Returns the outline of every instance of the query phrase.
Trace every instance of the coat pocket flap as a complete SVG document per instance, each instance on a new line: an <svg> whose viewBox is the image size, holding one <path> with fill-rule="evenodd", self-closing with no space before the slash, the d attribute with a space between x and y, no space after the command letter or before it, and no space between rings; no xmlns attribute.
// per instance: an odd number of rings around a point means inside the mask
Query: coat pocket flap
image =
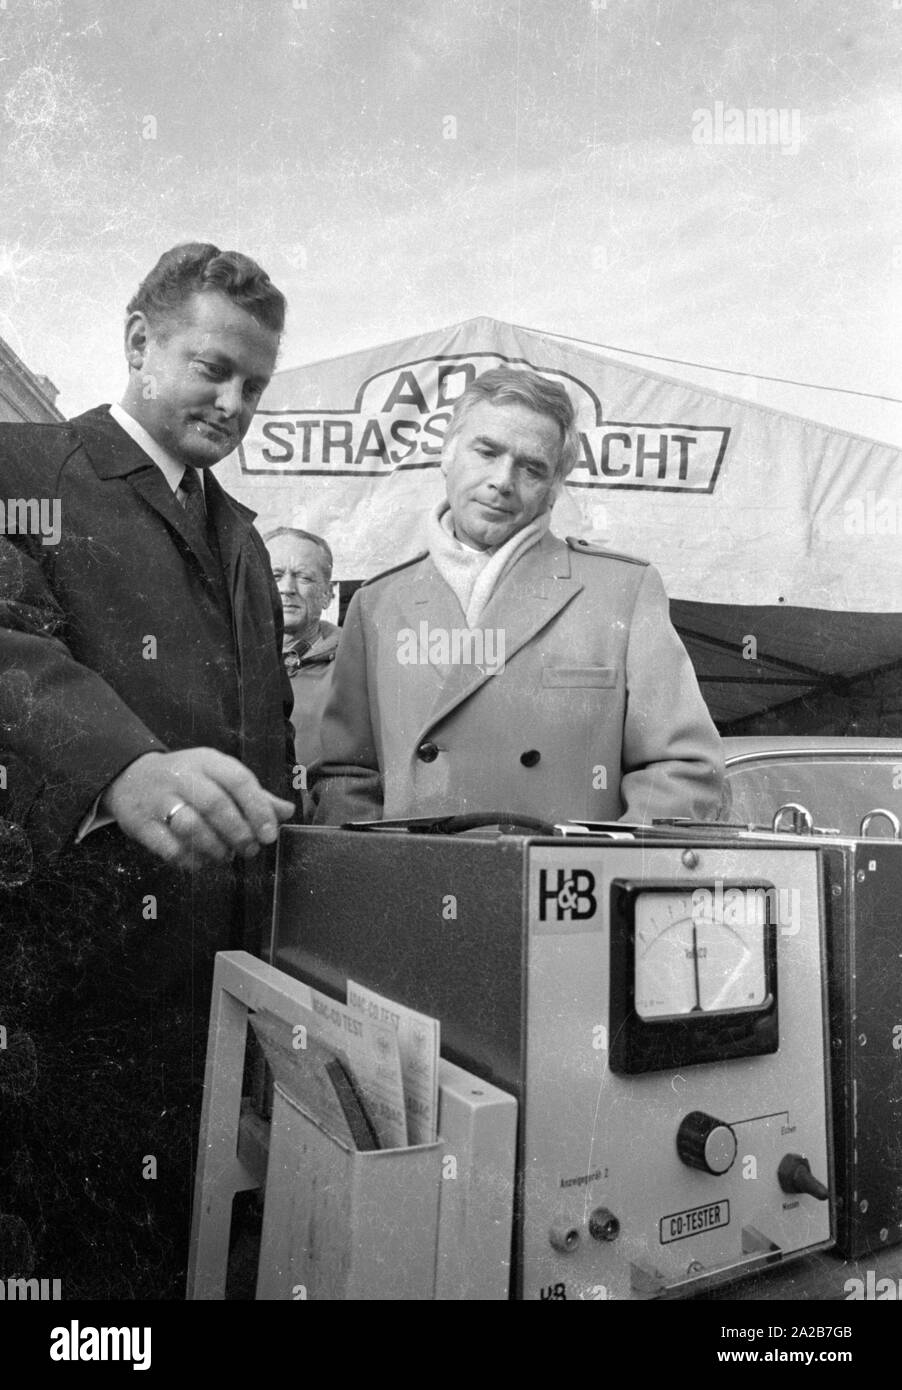
<svg viewBox="0 0 902 1390"><path fill-rule="evenodd" d="M614 687L617 682L617 668L594 666L544 666L542 670L542 687Z"/></svg>

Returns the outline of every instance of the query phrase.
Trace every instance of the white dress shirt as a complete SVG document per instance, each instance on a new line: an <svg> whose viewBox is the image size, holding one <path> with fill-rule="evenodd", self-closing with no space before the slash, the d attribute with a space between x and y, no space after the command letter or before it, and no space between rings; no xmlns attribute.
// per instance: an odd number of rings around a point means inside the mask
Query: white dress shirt
<svg viewBox="0 0 902 1390"><path fill-rule="evenodd" d="M154 439L142 425L126 412L120 404L111 404L109 414L141 449L160 469L173 492L184 502L185 498L181 490L181 482L184 475L186 466L175 459ZM196 470L203 492L204 486L204 477L202 468Z"/></svg>

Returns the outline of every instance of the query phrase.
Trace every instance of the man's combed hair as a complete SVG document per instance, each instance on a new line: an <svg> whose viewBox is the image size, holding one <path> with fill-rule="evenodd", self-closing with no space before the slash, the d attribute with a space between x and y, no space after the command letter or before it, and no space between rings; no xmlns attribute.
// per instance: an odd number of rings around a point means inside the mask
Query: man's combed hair
<svg viewBox="0 0 902 1390"><path fill-rule="evenodd" d="M333 553L327 541L320 536L298 528L286 527L278 527L264 534L263 539L266 544L271 540L281 536L290 536L311 542L323 552L327 561L327 579L330 583L333 567Z"/></svg>
<svg viewBox="0 0 902 1390"><path fill-rule="evenodd" d="M176 315L187 299L198 292L215 291L223 294L269 329L281 334L284 328L286 305L285 297L272 283L265 271L252 259L237 251L223 251L209 243L188 243L176 246L165 252L143 281L127 306L126 313L143 312L154 326L168 318Z"/></svg>
<svg viewBox="0 0 902 1390"><path fill-rule="evenodd" d="M579 445L575 410L569 394L563 386L531 370L503 366L488 370L475 379L464 391L455 404L445 434L446 445L452 441L472 408L483 400L495 405L518 404L555 420L561 429L562 445L557 477L566 478L575 466L578 457Z"/></svg>

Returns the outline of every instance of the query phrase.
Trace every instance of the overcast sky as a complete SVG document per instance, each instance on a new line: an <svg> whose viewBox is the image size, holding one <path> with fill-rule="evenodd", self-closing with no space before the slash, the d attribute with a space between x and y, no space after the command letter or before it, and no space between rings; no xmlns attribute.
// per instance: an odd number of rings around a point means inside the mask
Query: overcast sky
<svg viewBox="0 0 902 1390"><path fill-rule="evenodd" d="M53 378L67 414L120 395L124 378L120 342L123 305L163 248L200 238L255 255L289 296L290 316L281 365L290 367L481 314L638 351L902 397L902 217L900 213L902 0L211 0L0 0L0 333L33 369ZM787 393L659 363L658 368L898 443L901 408L820 393ZM760 107L777 112L767 144L751 143L745 113Z"/></svg>

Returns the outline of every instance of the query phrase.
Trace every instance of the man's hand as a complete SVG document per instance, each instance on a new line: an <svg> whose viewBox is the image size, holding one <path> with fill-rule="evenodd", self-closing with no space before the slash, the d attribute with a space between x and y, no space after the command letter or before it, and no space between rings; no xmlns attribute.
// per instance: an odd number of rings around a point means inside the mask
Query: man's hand
<svg viewBox="0 0 902 1390"><path fill-rule="evenodd" d="M195 748L172 753L148 753L135 760L105 789L98 810L113 817L122 831L167 862L194 870L209 862L224 862L238 853L249 859L277 838L278 824L293 815L294 805L269 793L240 761L209 748Z"/></svg>

